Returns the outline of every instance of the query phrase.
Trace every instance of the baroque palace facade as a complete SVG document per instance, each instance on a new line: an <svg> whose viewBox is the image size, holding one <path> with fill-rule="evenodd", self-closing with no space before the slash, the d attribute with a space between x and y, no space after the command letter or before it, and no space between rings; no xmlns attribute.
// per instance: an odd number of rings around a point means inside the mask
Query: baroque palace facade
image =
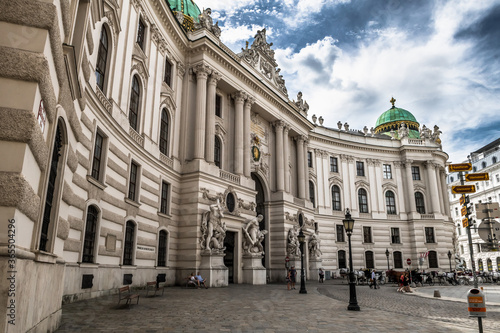
<svg viewBox="0 0 500 333"><path fill-rule="evenodd" d="M347 207L356 221L352 238L354 268L407 269L406 258L411 258L416 269L420 253L429 252L428 261L419 267L434 270L447 269L447 252L452 248L453 223L450 217L445 174L447 154L442 151L437 127L432 131L419 124L411 113L394 105L380 116L374 128L357 131L339 122L338 128L326 128L314 115L308 120L309 107L300 93L291 101L264 29L256 33L254 40L236 55L219 40L221 30L211 20L209 8L203 12L190 0L13 0L0 2L0 25L4 34L0 41L0 149L3 157L0 167L0 263L2 275L0 303L6 312L0 330L21 331L43 331L56 329L61 317L61 303L108 294L123 285L141 286L154 279L169 285L182 284L189 273L199 270L213 287L237 283L261 284L285 279L285 258L300 268L297 234L300 226L305 234L304 265L312 279L320 266L333 274L346 267L348 248L342 222ZM17 321L15 328L10 322L13 312Z"/></svg>

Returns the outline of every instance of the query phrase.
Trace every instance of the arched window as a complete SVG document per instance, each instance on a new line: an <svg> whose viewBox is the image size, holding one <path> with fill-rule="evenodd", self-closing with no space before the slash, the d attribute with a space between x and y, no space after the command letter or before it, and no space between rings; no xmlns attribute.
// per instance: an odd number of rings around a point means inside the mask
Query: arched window
<svg viewBox="0 0 500 333"><path fill-rule="evenodd" d="M62 177L59 171L64 168L61 167L63 150L63 132L60 124L58 124L56 130L49 172L48 178L42 224L39 245L39 250L49 252L51 249L50 243L52 243L54 224L52 221L58 221L55 215L57 211L57 199Z"/></svg>
<svg viewBox="0 0 500 333"><path fill-rule="evenodd" d="M341 205L340 190L339 186L335 185L333 185L332 188L332 209L336 211L341 211Z"/></svg>
<svg viewBox="0 0 500 333"><path fill-rule="evenodd" d="M133 263L134 238L135 230L135 226L134 222L130 221L127 221L126 224L125 238L124 242L124 246L123 265L132 265Z"/></svg>
<svg viewBox="0 0 500 333"><path fill-rule="evenodd" d="M160 136L160 152L164 155L168 155L168 147L169 125L169 119L167 110L164 108L162 111L161 117Z"/></svg>
<svg viewBox="0 0 500 333"><path fill-rule="evenodd" d="M399 269L403 268L402 253L399 251L394 251L393 254L393 261L394 267L395 269Z"/></svg>
<svg viewBox="0 0 500 333"><path fill-rule="evenodd" d="M492 262L491 258L488 258L487 261L487 268L489 272L492 272L493 270Z"/></svg>
<svg viewBox="0 0 500 333"><path fill-rule="evenodd" d="M436 251L429 251L428 258L429 269L430 268L438 268L438 264L437 255Z"/></svg>
<svg viewBox="0 0 500 333"><path fill-rule="evenodd" d="M309 181L309 193L310 201L312 202L313 206L314 209L315 207L315 190L314 183L311 181Z"/></svg>
<svg viewBox="0 0 500 333"><path fill-rule="evenodd" d="M481 164L482 168L486 168L487 165L486 162L483 161Z"/></svg>
<svg viewBox="0 0 500 333"><path fill-rule="evenodd" d="M389 214L393 215L397 214L396 211L395 196L393 192L391 191L387 191L385 195L386 200L386 204L387 214Z"/></svg>
<svg viewBox="0 0 500 333"><path fill-rule="evenodd" d="M424 197L422 193L420 192L415 192L414 197L415 195L415 200L416 208L417 212L421 214L425 214L425 208Z"/></svg>
<svg viewBox="0 0 500 333"><path fill-rule="evenodd" d="M485 271L484 270L483 263L482 259L478 259L478 270L481 272Z"/></svg>
<svg viewBox="0 0 500 333"><path fill-rule="evenodd" d="M139 81L136 75L134 75L132 82L132 87L130 99L129 116L129 122L131 127L136 131L138 130L138 122L139 110L141 90L140 91Z"/></svg>
<svg viewBox="0 0 500 333"><path fill-rule="evenodd" d="M98 215L98 209L94 206L89 206L87 211L87 215L85 231L83 252L82 257L82 262L89 263L94 263L94 255L96 240L97 223Z"/></svg>
<svg viewBox="0 0 500 333"><path fill-rule="evenodd" d="M492 161L493 165L495 163L497 163L497 157L495 156L492 157Z"/></svg>
<svg viewBox="0 0 500 333"><path fill-rule="evenodd" d="M166 258L167 252L167 233L165 230L161 230L159 234L158 255L158 259L157 266L164 267L166 266L166 262L167 262Z"/></svg>
<svg viewBox="0 0 500 333"><path fill-rule="evenodd" d="M343 268L347 268L346 251L342 250L339 250L338 253L338 267L339 269Z"/></svg>
<svg viewBox="0 0 500 333"><path fill-rule="evenodd" d="M368 213L368 206L367 193L365 189L361 188L360 190L359 188L358 195L359 211L362 213Z"/></svg>
<svg viewBox="0 0 500 333"><path fill-rule="evenodd" d="M454 182L454 177L450 177L450 182Z"/></svg>
<svg viewBox="0 0 500 333"><path fill-rule="evenodd" d="M367 251L366 250L365 255L366 268L370 268L371 269L375 268L374 263L374 256L372 251Z"/></svg>
<svg viewBox="0 0 500 333"><path fill-rule="evenodd" d="M103 25L101 32L97 59L96 68L95 72L97 85L103 93L104 91L104 87L106 71L107 60L108 50L108 39L106 30Z"/></svg>
<svg viewBox="0 0 500 333"><path fill-rule="evenodd" d="M476 172L477 171L477 167L475 166L473 166L473 170L471 171Z"/></svg>
<svg viewBox="0 0 500 333"><path fill-rule="evenodd" d="M216 136L215 135L214 148L214 161L215 165L221 168L221 143L220 139Z"/></svg>

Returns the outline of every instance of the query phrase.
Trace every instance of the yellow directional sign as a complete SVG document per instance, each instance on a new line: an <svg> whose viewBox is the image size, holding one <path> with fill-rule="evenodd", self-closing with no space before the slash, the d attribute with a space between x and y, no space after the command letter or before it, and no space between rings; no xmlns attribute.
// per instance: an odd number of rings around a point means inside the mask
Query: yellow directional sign
<svg viewBox="0 0 500 333"><path fill-rule="evenodd" d="M461 215L463 216L467 215L467 207L465 206L464 205L461 209Z"/></svg>
<svg viewBox="0 0 500 333"><path fill-rule="evenodd" d="M466 174L465 176L465 180L468 181L485 181L489 180L489 173L473 173L469 174Z"/></svg>
<svg viewBox="0 0 500 333"><path fill-rule="evenodd" d="M455 186L452 186L452 193L456 194L471 193L475 193L476 191L475 185L459 185Z"/></svg>
<svg viewBox="0 0 500 333"><path fill-rule="evenodd" d="M463 163L459 164L451 164L448 166L449 172L454 172L467 171L471 171L472 169L472 167L471 163Z"/></svg>
<svg viewBox="0 0 500 333"><path fill-rule="evenodd" d="M469 220L466 218L465 217L462 221L463 226L464 228L468 227L469 223Z"/></svg>
<svg viewBox="0 0 500 333"><path fill-rule="evenodd" d="M465 203L465 196L466 195L462 194L459 200L460 205L464 205Z"/></svg>

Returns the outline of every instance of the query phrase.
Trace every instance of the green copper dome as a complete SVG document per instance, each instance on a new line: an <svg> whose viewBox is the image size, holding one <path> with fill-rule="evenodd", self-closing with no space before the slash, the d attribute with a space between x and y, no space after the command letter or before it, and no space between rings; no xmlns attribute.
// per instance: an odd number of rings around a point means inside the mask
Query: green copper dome
<svg viewBox="0 0 500 333"><path fill-rule="evenodd" d="M186 30L193 31L194 29L194 22L199 22L198 16L202 13L198 7L193 0L166 0L174 14L181 11L184 15L184 21L182 25Z"/></svg>
<svg viewBox="0 0 500 333"><path fill-rule="evenodd" d="M411 112L401 108L395 107L394 103L396 101L393 97L390 102L392 103L392 107L388 110L383 113L377 120L375 127L375 132L382 134L389 134L391 130L397 131L401 127L401 123L405 123L407 128L409 129L409 138L420 138L419 131L419 124L416 119Z"/></svg>

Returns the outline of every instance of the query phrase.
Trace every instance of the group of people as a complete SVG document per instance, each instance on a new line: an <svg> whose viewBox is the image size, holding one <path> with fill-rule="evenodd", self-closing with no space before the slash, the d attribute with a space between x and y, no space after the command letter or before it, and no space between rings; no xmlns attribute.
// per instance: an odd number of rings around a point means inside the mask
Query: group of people
<svg viewBox="0 0 500 333"><path fill-rule="evenodd" d="M195 276L194 273L191 273L191 275L187 277L188 282L188 285L192 285L196 287L197 289L202 286L206 288L204 289L208 289L208 288L205 283L207 279L203 279L199 271Z"/></svg>
<svg viewBox="0 0 500 333"><path fill-rule="evenodd" d="M397 292L407 292L411 293L413 292L410 286L411 281L410 280L409 273L407 270L405 273L401 274L401 275L398 282L399 286Z"/></svg>

